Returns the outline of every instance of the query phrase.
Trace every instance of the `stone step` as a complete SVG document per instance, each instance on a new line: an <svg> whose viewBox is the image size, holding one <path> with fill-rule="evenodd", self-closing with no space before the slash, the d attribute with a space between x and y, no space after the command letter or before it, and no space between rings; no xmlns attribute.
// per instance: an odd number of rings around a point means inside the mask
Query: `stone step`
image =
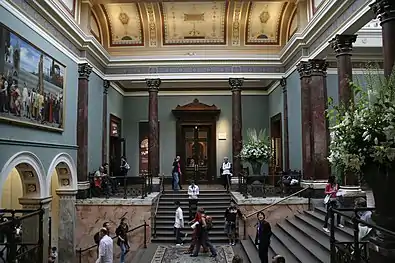
<svg viewBox="0 0 395 263"><path fill-rule="evenodd" d="M173 228L162 229L158 229L157 227L157 233L156 231L157 236L161 235L168 236L174 236L174 232ZM214 228L209 231L210 239L212 236L223 235L224 235L224 229L222 228ZM193 230L190 228L185 228L181 231L184 233L188 234L188 238L190 238L192 234Z"/></svg>
<svg viewBox="0 0 395 263"><path fill-rule="evenodd" d="M230 200L224 200L222 199L218 200L208 199L206 200L199 200L198 206L203 206L201 207L210 206L216 206L220 205L221 206L225 206L223 205L229 206L230 202ZM176 201L174 200L162 200L162 198L159 202L159 207L163 205L169 206L173 206L174 209L175 207L174 202ZM184 200L179 200L182 207L183 206L188 206L189 204L188 200L186 199Z"/></svg>
<svg viewBox="0 0 395 263"><path fill-rule="evenodd" d="M211 209L220 209L224 212L229 206L228 202L227 204L219 204L215 205L213 204L211 205ZM162 205L158 206L158 211L167 210L175 210L175 208L174 204L172 205ZM181 204L181 209L182 207L183 211L188 211L189 207L189 205L185 204ZM199 203L198 206L200 205ZM208 207L210 207L209 205Z"/></svg>
<svg viewBox="0 0 395 263"><path fill-rule="evenodd" d="M170 219L157 218L156 222L157 224L157 228L160 224L160 226L164 226L173 225L174 223L174 217L172 220ZM220 226L224 227L224 223L225 223L224 219L222 217L222 220L213 220L213 225L216 226ZM185 222L187 222L186 220Z"/></svg>
<svg viewBox="0 0 395 263"><path fill-rule="evenodd" d="M225 209L216 209L210 208L212 209L205 209L205 213L208 215L219 214L221 214L223 217L225 213ZM158 214L163 215L171 214L174 215L175 213L175 209L165 209L161 207L158 210ZM188 208L182 210L184 214L188 213Z"/></svg>
<svg viewBox="0 0 395 263"><path fill-rule="evenodd" d="M168 235L164 236L158 236L155 238L153 238L151 239L153 243L175 243L175 238L174 234L171 236ZM226 236L225 235L223 236L210 236L210 241L217 244L219 243L224 244L228 243L228 240ZM190 237L186 237L188 238L184 241L184 244L189 244L190 242Z"/></svg>
<svg viewBox="0 0 395 263"><path fill-rule="evenodd" d="M173 220L174 223L175 215L176 214L157 214L156 220L160 219ZM210 214L210 215L213 219L213 221L217 221L224 222L224 218L223 214ZM184 222L188 222L189 220L189 216L184 213ZM209 214L208 212L207 214Z"/></svg>
<svg viewBox="0 0 395 263"><path fill-rule="evenodd" d="M324 214L310 211L305 211L305 215L306 214L317 221L321 223L323 227L323 225L325 220L325 216ZM351 237L353 237L353 230L347 227L341 228L340 228L336 226L335 228L340 231L343 232ZM330 220L327 222L330 223ZM328 224L329 226L331 225L329 224Z"/></svg>
<svg viewBox="0 0 395 263"><path fill-rule="evenodd" d="M271 240L270 247L273 252L273 255L281 255L285 257L287 263L298 263L301 261L298 261L290 251L276 238L272 238Z"/></svg>

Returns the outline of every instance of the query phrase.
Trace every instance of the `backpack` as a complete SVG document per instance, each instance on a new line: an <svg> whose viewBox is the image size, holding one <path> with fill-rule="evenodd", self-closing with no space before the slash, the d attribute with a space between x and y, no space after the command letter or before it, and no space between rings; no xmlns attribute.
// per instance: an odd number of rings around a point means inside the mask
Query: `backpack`
<svg viewBox="0 0 395 263"><path fill-rule="evenodd" d="M98 231L94 236L94 240L95 244L99 245L100 241L100 235Z"/></svg>
<svg viewBox="0 0 395 263"><path fill-rule="evenodd" d="M207 230L211 230L213 226L212 218L211 216L207 216L205 217L206 223L206 228Z"/></svg>

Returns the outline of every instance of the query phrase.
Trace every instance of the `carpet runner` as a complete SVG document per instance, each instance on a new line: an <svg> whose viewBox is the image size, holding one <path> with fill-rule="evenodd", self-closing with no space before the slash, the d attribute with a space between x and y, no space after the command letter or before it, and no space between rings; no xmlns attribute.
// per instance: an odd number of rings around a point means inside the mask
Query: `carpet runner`
<svg viewBox="0 0 395 263"><path fill-rule="evenodd" d="M166 246L160 245L157 249L151 262L152 263L231 263L234 255L233 248L228 245L223 245L215 246L219 255L215 258L209 257L210 253L200 253L198 257L192 257L188 254L184 254L188 247L184 247Z"/></svg>

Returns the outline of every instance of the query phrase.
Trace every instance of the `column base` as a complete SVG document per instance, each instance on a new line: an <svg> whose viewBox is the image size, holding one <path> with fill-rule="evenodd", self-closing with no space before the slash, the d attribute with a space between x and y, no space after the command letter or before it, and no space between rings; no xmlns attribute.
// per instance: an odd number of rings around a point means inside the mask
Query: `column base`
<svg viewBox="0 0 395 263"><path fill-rule="evenodd" d="M78 183L78 190L76 198L79 199L86 199L90 197L89 192L90 186L90 182L88 181L81 181L79 182Z"/></svg>
<svg viewBox="0 0 395 263"><path fill-rule="evenodd" d="M311 194L311 198L319 199L320 198L324 198L325 196L325 190L324 192L327 182L327 180L302 180L300 184L302 188L311 188L311 193L305 192L302 193L302 196L307 198Z"/></svg>

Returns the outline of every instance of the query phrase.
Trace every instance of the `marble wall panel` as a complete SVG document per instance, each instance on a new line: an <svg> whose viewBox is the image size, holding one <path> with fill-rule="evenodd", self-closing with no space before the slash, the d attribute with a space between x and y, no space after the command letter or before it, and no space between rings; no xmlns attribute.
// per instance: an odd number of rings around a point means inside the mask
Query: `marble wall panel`
<svg viewBox="0 0 395 263"><path fill-rule="evenodd" d="M293 215L301 212L308 209L307 204L284 204L282 205L278 205L271 207L264 211L267 220L271 225L272 227L283 220L288 217L292 217ZM248 235L255 237L257 219L256 214L247 219L246 223L247 225L246 231ZM254 212L262 209L268 205L239 205L240 210L243 214L248 215ZM240 234L243 238L243 227L244 226L240 225Z"/></svg>
<svg viewBox="0 0 395 263"><path fill-rule="evenodd" d="M142 224L146 221L147 225L146 233L147 239L147 243L150 242L150 238L151 234L150 229L151 205L143 205L139 206L133 205L96 205L76 204L76 247L83 249L95 244L93 238L96 232L97 233L104 222L110 222L111 237L115 235L115 230L119 223L122 217L126 217L130 229ZM127 255L126 262L131 262L138 249L143 247L144 243L144 227L130 233L129 234L130 251ZM97 252L96 247L90 250L82 253L82 262L87 263L94 263L97 258ZM116 244L116 239L114 239L114 262L119 261L120 253L120 249Z"/></svg>

